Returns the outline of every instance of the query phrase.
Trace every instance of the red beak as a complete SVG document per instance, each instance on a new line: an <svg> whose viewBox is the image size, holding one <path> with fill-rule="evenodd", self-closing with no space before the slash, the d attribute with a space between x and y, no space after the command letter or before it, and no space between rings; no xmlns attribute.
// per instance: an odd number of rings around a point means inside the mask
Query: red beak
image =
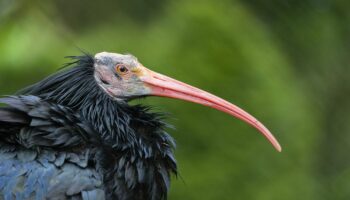
<svg viewBox="0 0 350 200"><path fill-rule="evenodd" d="M149 87L151 91L151 95L167 97L172 98L179 99L200 104L210 107L214 108L223 112L227 113L244 121L259 130L270 142L274 146L277 151L281 152L281 146L275 138L265 126L251 115L240 108L216 96L204 91L184 83L163 75L152 71L147 69L148 68L143 68L145 73L140 77L143 82Z"/></svg>

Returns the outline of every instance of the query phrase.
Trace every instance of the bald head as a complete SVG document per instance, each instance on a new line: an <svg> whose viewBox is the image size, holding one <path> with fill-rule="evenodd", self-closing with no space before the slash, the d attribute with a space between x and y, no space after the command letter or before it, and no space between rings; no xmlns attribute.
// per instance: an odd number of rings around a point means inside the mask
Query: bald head
<svg viewBox="0 0 350 200"><path fill-rule="evenodd" d="M114 65L122 63L132 66L135 66L139 64L137 58L134 56L130 54L122 54L106 52L99 52L101 53L97 53L94 58L95 58L95 62L100 63L98 64L110 65L114 64Z"/></svg>

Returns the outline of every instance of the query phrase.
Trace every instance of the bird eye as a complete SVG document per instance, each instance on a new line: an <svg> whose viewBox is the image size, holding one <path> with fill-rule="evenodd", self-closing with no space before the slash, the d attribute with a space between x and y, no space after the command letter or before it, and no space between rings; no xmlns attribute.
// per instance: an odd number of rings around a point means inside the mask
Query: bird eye
<svg viewBox="0 0 350 200"><path fill-rule="evenodd" d="M119 64L117 65L116 66L116 72L122 74L124 74L128 72L128 68L124 65L123 64Z"/></svg>

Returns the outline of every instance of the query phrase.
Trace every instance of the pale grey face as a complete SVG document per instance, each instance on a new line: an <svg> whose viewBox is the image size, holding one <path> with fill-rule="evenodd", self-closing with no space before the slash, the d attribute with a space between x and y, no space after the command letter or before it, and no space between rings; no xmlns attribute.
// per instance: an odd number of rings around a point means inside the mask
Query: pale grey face
<svg viewBox="0 0 350 200"><path fill-rule="evenodd" d="M116 99L128 99L139 96L144 96L150 94L150 89L141 81L140 77L142 77L145 71L143 66L138 62L137 58L131 55L126 55L114 53L103 52L95 55L95 62L94 66L95 70L95 78L98 84L107 94Z"/></svg>

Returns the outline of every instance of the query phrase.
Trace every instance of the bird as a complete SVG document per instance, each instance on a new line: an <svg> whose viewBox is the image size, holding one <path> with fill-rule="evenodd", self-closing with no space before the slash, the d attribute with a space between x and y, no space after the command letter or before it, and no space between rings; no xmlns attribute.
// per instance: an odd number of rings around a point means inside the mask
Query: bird
<svg viewBox="0 0 350 200"><path fill-rule="evenodd" d="M63 199L86 200L139 200L143 199L158 200L167 199L171 179L178 176L177 162L174 155L175 141L166 131L171 125L166 122L167 114L153 111L150 107L138 104L134 105L128 103L134 99L155 96L184 100L213 108L226 113L244 121L255 128L267 138L278 152L282 147L268 129L254 117L235 105L214 95L164 75L152 71L141 64L134 55L103 52L94 55L85 53L79 56L69 56L70 61L58 71L34 84L24 88L12 95L2 96L0 102L0 199L8 200L17 199L48 199L59 200Z"/></svg>

